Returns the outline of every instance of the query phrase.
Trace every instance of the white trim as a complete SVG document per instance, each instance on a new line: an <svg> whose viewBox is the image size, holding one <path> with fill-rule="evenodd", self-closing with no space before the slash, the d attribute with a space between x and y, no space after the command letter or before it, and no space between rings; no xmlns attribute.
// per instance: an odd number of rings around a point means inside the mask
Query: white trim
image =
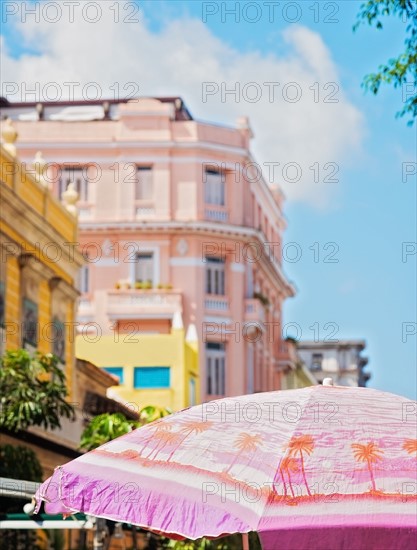
<svg viewBox="0 0 417 550"><path fill-rule="evenodd" d="M120 259L112 258L101 258L94 262L93 261L89 262L88 261L88 265L91 265L103 267L113 267L122 263L124 262Z"/></svg>
<svg viewBox="0 0 417 550"><path fill-rule="evenodd" d="M204 263L202 258L198 257L171 257L169 261L169 265L177 267L181 266L194 267L205 267L205 263Z"/></svg>
<svg viewBox="0 0 417 550"><path fill-rule="evenodd" d="M55 143L50 143L38 141L36 142L19 142L20 157L25 149L41 148L45 152L48 150L71 149L75 151L79 149L83 150L88 149L96 149L98 148L112 150L119 148L154 149L158 148L162 149L166 148L179 149L190 149L194 148L201 149L207 149L212 151L228 152L248 157L248 150L244 148L231 146L224 144L217 144L209 142L196 141L186 142L167 141L163 142L152 142L148 141L144 142L128 142L122 141L110 142L85 142L79 141L75 142ZM111 138L115 137L112 134Z"/></svg>
<svg viewBox="0 0 417 550"><path fill-rule="evenodd" d="M123 320L128 320L132 319L136 320L145 319L165 319L172 320L175 312L169 313L164 312L150 313L138 313L121 313L120 314L108 313L107 314L108 319L112 321ZM139 334L139 330L137 333ZM123 334L122 332L119 334Z"/></svg>
<svg viewBox="0 0 417 550"><path fill-rule="evenodd" d="M55 158L47 163L51 165L56 164L63 164L78 163L83 166L89 164L100 164L101 170L110 170L115 163L137 164L143 162L148 162L154 164L162 164L166 163L177 164L195 164L220 165L219 168L223 168L227 171L234 172L236 163L240 165L240 175L243 171L241 165L238 161L234 162L230 161L220 160L215 157L177 156L153 156L145 155L138 159L138 155L112 157L111 159L106 155L96 157L86 156L79 157L78 159L74 160L74 156L63 157Z"/></svg>

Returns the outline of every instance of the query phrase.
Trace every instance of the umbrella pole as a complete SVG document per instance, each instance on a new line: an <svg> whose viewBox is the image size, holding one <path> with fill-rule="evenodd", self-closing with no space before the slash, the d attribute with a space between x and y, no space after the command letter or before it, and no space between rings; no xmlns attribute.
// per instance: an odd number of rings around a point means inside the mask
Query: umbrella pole
<svg viewBox="0 0 417 550"><path fill-rule="evenodd" d="M249 543L249 538L248 533L242 533L242 549L245 550L250 550Z"/></svg>

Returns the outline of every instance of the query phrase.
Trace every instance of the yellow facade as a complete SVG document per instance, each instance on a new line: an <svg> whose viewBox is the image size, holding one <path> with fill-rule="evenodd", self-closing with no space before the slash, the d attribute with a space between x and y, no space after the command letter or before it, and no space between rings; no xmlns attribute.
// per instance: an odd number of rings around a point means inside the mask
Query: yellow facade
<svg viewBox="0 0 417 550"><path fill-rule="evenodd" d="M0 193L1 199L0 224L1 268L0 272L1 312L0 326L1 334L1 352L24 347L32 351L59 354L66 375L71 398L75 356L74 343L75 326L74 317L78 292L74 285L83 262L82 256L74 250L77 239L77 217L53 197L41 172L18 161L14 144L17 135L8 120L3 124L2 133L4 140L0 150Z"/></svg>
<svg viewBox="0 0 417 550"><path fill-rule="evenodd" d="M128 341L125 334L104 336L96 339L91 335L83 334L76 337L76 354L78 358L87 360L116 374L115 368L121 376L120 384L110 389L110 395L123 402L137 411L148 405L167 407L173 410L179 410L198 403L199 389L198 362L198 349L197 342L187 340L183 328L173 328L170 334L138 334L136 342ZM142 387L147 384L154 387Z"/></svg>

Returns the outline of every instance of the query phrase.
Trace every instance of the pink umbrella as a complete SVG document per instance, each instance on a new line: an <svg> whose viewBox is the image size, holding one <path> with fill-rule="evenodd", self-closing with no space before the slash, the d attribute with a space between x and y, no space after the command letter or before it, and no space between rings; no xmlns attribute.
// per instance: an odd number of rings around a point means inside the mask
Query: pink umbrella
<svg viewBox="0 0 417 550"><path fill-rule="evenodd" d="M98 517L132 523L158 532L194 539L204 536L215 537L230 533L258 531L265 550L363 549L413 549L417 534L417 459L416 403L402 397L366 388L333 387L328 385L226 398L190 408L157 421L110 442L56 469L52 477L41 486L36 496L39 505L44 499L47 511L64 513L82 512Z"/></svg>

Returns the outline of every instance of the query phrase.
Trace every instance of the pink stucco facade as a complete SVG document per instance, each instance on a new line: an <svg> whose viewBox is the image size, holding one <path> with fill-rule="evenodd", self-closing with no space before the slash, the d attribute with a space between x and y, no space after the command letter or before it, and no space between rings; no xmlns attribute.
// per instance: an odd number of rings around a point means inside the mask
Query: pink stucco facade
<svg viewBox="0 0 417 550"><path fill-rule="evenodd" d="M11 117L19 134L18 145L20 158L30 164L38 150L48 163L47 173L53 192L59 195L70 179L75 181L79 194L80 246L88 262L80 278L82 294L78 311L79 329L92 336L96 331L126 339L126 345L137 345L140 354L140 332L168 332L173 322L180 323L180 315L191 339L196 328L199 343L201 399L206 399L280 388L283 371L281 329L283 301L294 294L294 289L283 274L281 262L281 246L285 224L282 209L282 195L278 188L270 190L250 153L251 130L246 119L238 120L236 129L194 121L179 98L149 99L124 102L43 105L9 104L2 109L4 115Z"/></svg>

